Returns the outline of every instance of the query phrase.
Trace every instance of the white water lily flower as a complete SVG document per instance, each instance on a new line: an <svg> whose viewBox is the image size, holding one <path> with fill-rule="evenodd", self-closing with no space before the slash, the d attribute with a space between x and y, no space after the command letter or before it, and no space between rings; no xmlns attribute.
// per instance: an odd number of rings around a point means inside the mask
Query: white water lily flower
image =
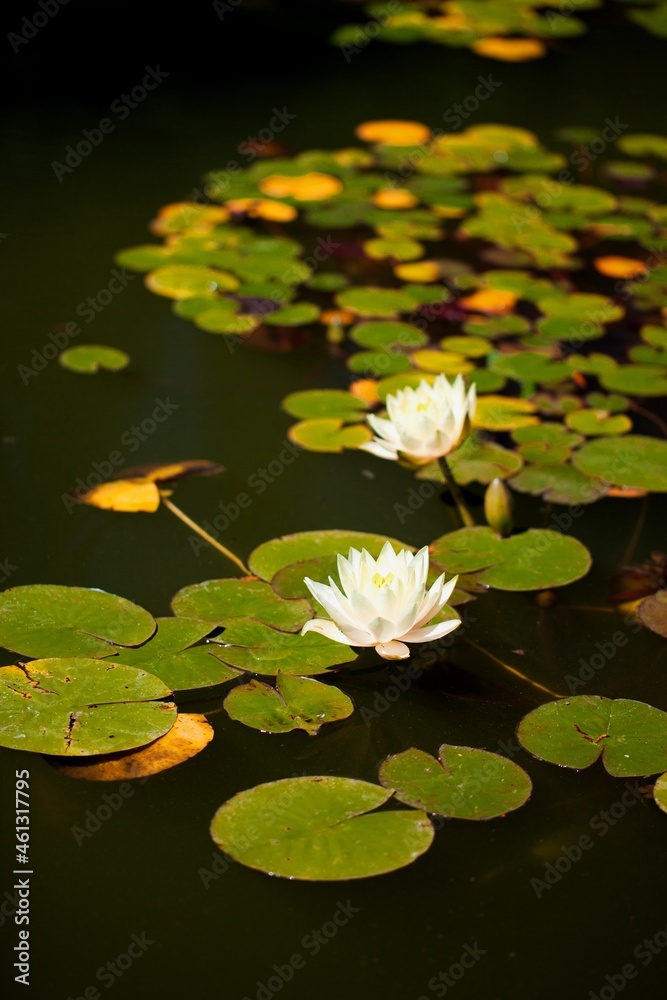
<svg viewBox="0 0 667 1000"><path fill-rule="evenodd" d="M445 573L441 574L426 593L426 586L429 564L428 548L424 547L416 555L403 548L397 554L387 541L376 561L366 550L350 549L348 558L338 555L337 562L342 590L330 576L328 585L305 578L305 582L314 598L320 603L333 620L313 618L304 625L301 634L314 631L341 643L365 647L374 646L380 655L388 659L405 659L411 654L406 643L431 641L442 637L460 625L458 618L428 626L428 622L443 608L454 590L457 576L445 583Z"/></svg>
<svg viewBox="0 0 667 1000"><path fill-rule="evenodd" d="M451 384L442 373L437 377L432 385L423 379L416 389L408 387L386 398L387 418L370 415L366 419L377 436L373 441L361 445L362 449L386 459L407 461L415 465L427 464L452 452L466 436L476 407L476 392L474 383L467 392L461 374Z"/></svg>

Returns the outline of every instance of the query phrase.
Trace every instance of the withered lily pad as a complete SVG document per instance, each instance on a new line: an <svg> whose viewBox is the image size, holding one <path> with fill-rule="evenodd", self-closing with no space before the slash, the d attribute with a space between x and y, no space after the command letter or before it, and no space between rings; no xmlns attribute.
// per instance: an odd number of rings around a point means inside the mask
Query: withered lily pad
<svg viewBox="0 0 667 1000"><path fill-rule="evenodd" d="M665 771L667 767L667 713L643 703L627 699L610 700L599 696L577 696L542 705L524 717L517 730L518 742L537 757L562 766L578 769L589 767L601 756L606 770L615 777L643 776Z"/></svg>
<svg viewBox="0 0 667 1000"><path fill-rule="evenodd" d="M120 646L136 646L146 641L155 631L155 621L147 611L127 600L100 590L53 585L29 585L10 588L0 594L0 642L5 648L30 657L77 656L104 657L115 651L112 644Z"/></svg>
<svg viewBox="0 0 667 1000"><path fill-rule="evenodd" d="M86 658L51 658L0 668L0 744L11 748L56 755L83 756L132 749L150 743L170 730L176 718L176 706L165 700L171 693L168 687L155 676L129 666Z"/></svg>
<svg viewBox="0 0 667 1000"><path fill-rule="evenodd" d="M641 621L645 626L663 637L667 638L667 590L661 590L643 600L637 609L637 614Z"/></svg>
<svg viewBox="0 0 667 1000"><path fill-rule="evenodd" d="M119 782L143 778L169 769L190 759L202 751L214 737L213 729L204 716L197 714L179 713L171 729L152 743L139 749L97 756L90 760L73 761L68 758L56 757L46 758L61 773L72 778L93 781L108 781Z"/></svg>
<svg viewBox="0 0 667 1000"><path fill-rule="evenodd" d="M443 744L439 750L439 760L424 752L414 748L387 758L381 765L379 778L383 786L393 789L397 800L428 812L461 819L482 820L498 817L523 805L530 796L532 784L528 774L517 764L497 754L480 749Z"/></svg>
<svg viewBox="0 0 667 1000"><path fill-rule="evenodd" d="M256 680L232 689L224 701L224 707L231 718L253 728L272 733L285 733L297 729L303 730L310 735L315 735L323 724L338 721L348 717L353 711L353 702L340 689L310 678L284 674L278 671L276 688Z"/></svg>
<svg viewBox="0 0 667 1000"><path fill-rule="evenodd" d="M433 826L424 812L412 810L393 810L371 813L391 798L391 792L368 782L343 777L323 776L305 776L272 782L241 792L222 805L213 818L210 833L220 849L240 863L267 873L292 879L332 881L373 876L396 870L414 861L429 848L434 836Z"/></svg>

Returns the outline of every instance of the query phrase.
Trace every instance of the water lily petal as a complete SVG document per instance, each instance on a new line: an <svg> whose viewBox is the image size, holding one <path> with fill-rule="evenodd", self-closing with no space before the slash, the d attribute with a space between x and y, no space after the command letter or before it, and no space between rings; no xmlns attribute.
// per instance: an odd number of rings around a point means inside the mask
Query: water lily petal
<svg viewBox="0 0 667 1000"><path fill-rule="evenodd" d="M379 655L386 659L405 659L409 657L410 653L409 647L403 643L395 640L384 643L378 643L375 648Z"/></svg>
<svg viewBox="0 0 667 1000"><path fill-rule="evenodd" d="M374 644L373 637L369 634L356 629L350 630L350 634L346 634L337 627L334 622L324 619L312 619L305 623L301 631L301 636L311 631L321 634L330 639L347 645L364 646L369 646Z"/></svg>
<svg viewBox="0 0 667 1000"><path fill-rule="evenodd" d="M399 637L406 642L423 642L438 639L449 633L461 625L461 619L452 619L452 620L421 628L416 628L405 634Z"/></svg>

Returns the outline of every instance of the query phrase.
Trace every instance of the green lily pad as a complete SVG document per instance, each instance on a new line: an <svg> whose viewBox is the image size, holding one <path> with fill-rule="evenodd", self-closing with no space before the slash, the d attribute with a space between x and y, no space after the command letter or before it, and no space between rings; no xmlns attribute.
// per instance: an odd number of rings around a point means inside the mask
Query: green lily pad
<svg viewBox="0 0 667 1000"><path fill-rule="evenodd" d="M447 460L457 482L461 485L467 485L473 482L487 484L497 477L503 479L518 472L523 465L521 457L514 452L492 442L480 442L470 435L462 445L449 455ZM424 466L416 474L416 478L444 482L444 477L437 462Z"/></svg>
<svg viewBox="0 0 667 1000"><path fill-rule="evenodd" d="M239 617L250 618L283 631L298 632L308 619L313 618L313 609L307 600L285 600L279 597L268 583L257 581L226 578L197 583L184 587L172 598L171 605L174 615L198 619L211 623L217 624L226 619Z"/></svg>
<svg viewBox="0 0 667 1000"><path fill-rule="evenodd" d="M146 641L155 631L155 621L147 611L125 599L96 589L50 585L28 585L11 588L0 594L0 642L5 648L30 657L63 656L104 657L116 651L113 646L137 646Z"/></svg>
<svg viewBox="0 0 667 1000"><path fill-rule="evenodd" d="M640 603L637 609L637 615L643 624L654 632L666 638L667 638L667 591L661 590L656 593L648 597Z"/></svg>
<svg viewBox="0 0 667 1000"><path fill-rule="evenodd" d="M413 364L427 372L440 373L452 376L460 374L466 374L472 372L475 367L474 363L460 354L434 349L420 349L413 352L411 356Z"/></svg>
<svg viewBox="0 0 667 1000"><path fill-rule="evenodd" d="M377 386L377 392L379 397L382 402L386 401L388 395L392 395L402 389L408 387L417 389L423 380L430 384L435 381L436 375L423 372L406 372L400 374L389 376L380 380Z"/></svg>
<svg viewBox="0 0 667 1000"><path fill-rule="evenodd" d="M524 467L521 472L510 480L511 487L519 492L543 497L546 502L569 505L581 505L595 502L608 493L608 486L599 480L591 478L569 464L553 464L541 463Z"/></svg>
<svg viewBox="0 0 667 1000"><path fill-rule="evenodd" d="M460 819L485 820L501 816L523 805L529 798L532 788L530 777L520 766L497 754L480 749L443 744L439 750L439 760L420 750L412 748L402 753L388 757L381 765L379 776L382 785L394 790L396 798L403 803L432 813Z"/></svg>
<svg viewBox="0 0 667 1000"><path fill-rule="evenodd" d="M617 438L600 438L587 443L573 455L573 465L587 475L595 477L610 485L638 488L658 492L667 492L667 441L638 435L627 435Z"/></svg>
<svg viewBox="0 0 667 1000"><path fill-rule="evenodd" d="M144 280L148 288L157 294L174 299L180 299L192 296L199 296L218 291L234 291L238 286L239 282L237 278L228 272L196 265L174 264L161 267L149 273Z"/></svg>
<svg viewBox="0 0 667 1000"><path fill-rule="evenodd" d="M565 585L584 576L591 566L591 555L579 540L549 529L530 529L524 533L501 539L490 527L461 528L431 543L430 551L434 560L445 568L449 574L480 571L478 581L495 589L515 591L539 590Z"/></svg>
<svg viewBox="0 0 667 1000"><path fill-rule="evenodd" d="M297 326L309 324L314 322L319 318L320 308L311 303L301 302L290 305L288 305L264 316L264 323L273 326Z"/></svg>
<svg viewBox="0 0 667 1000"><path fill-rule="evenodd" d="M582 443L584 439L581 434L570 432L563 424L554 422L545 422L531 426L520 428L513 431L511 436L518 444L548 443L557 446L562 446L568 449L573 448Z"/></svg>
<svg viewBox="0 0 667 1000"><path fill-rule="evenodd" d="M333 418L349 422L362 420L368 405L365 401L343 390L330 389L322 390L308 390L291 393L283 399L282 408L291 415L301 419L324 418Z"/></svg>
<svg viewBox="0 0 667 1000"><path fill-rule="evenodd" d="M469 335L467 336L452 336L446 337L440 341L440 345L445 351L457 353L469 358L479 358L484 356L494 349L492 344L488 339L478 336Z"/></svg>
<svg viewBox="0 0 667 1000"><path fill-rule="evenodd" d="M358 287L346 289L336 295L336 303L342 308L346 308L363 315L374 317L385 317L390 318L402 312L412 312L415 308L413 299L405 292L401 290L371 287Z"/></svg>
<svg viewBox="0 0 667 1000"><path fill-rule="evenodd" d="M326 672L329 668L354 661L357 655L346 645L335 642L312 631L302 635L279 631L254 620L245 618L233 618L225 621L223 633L214 640L219 648L218 656L231 667L262 675L275 675L280 671L285 674L308 676Z"/></svg>
<svg viewBox="0 0 667 1000"><path fill-rule="evenodd" d="M397 236L393 238L374 238L364 242L363 247L365 254L373 259L391 259L399 261L411 261L416 260L424 255L424 246L416 240L406 236L402 238Z"/></svg>
<svg viewBox="0 0 667 1000"><path fill-rule="evenodd" d="M520 353L497 355L490 361L492 369L523 383L535 383L549 385L564 381L570 377L571 371L567 365L540 354L528 351Z"/></svg>
<svg viewBox="0 0 667 1000"><path fill-rule="evenodd" d="M248 314L240 314L227 308L222 307L223 300L213 303L210 308L199 312L194 317L194 322L197 327L209 333L224 334L234 336L243 336L249 334L260 325L261 320L259 316Z"/></svg>
<svg viewBox="0 0 667 1000"><path fill-rule="evenodd" d="M160 679L173 691L193 690L217 685L238 678L239 672L231 668L222 660L220 648L217 644L193 645L211 632L215 627L215 623L188 618L157 618L157 632L150 640L138 648L121 650L118 658L125 664L147 670Z"/></svg>
<svg viewBox="0 0 667 1000"><path fill-rule="evenodd" d="M476 428L497 431L506 431L539 423L535 415L537 408L530 400L493 395L485 395L478 399L473 424Z"/></svg>
<svg viewBox="0 0 667 1000"><path fill-rule="evenodd" d="M388 376L411 370L410 360L406 355L395 350L387 350L383 351L360 351L350 356L347 360L347 366L352 372L373 377Z"/></svg>
<svg viewBox="0 0 667 1000"><path fill-rule="evenodd" d="M224 707L229 717L248 726L265 732L284 733L297 729L303 730L310 735L315 735L323 724L338 721L349 717L354 709L352 701L338 688L307 677L286 675L278 671L276 688L256 680L232 689L224 701Z"/></svg>
<svg viewBox="0 0 667 1000"><path fill-rule="evenodd" d="M341 453L345 448L356 449L373 438L373 434L367 426L359 424L344 426L342 419L326 418L320 418L301 421L290 428L288 434L291 441L305 449L310 451L332 453Z"/></svg>
<svg viewBox="0 0 667 1000"><path fill-rule="evenodd" d="M626 433L632 429L632 421L624 414L619 414L612 416L605 410L593 409L580 409L566 415L565 420L567 426L588 436L617 436Z"/></svg>
<svg viewBox="0 0 667 1000"><path fill-rule="evenodd" d="M327 776L305 776L272 782L241 792L222 805L213 818L210 832L218 847L235 860L251 868L282 877L312 881L332 881L373 876L396 870L414 861L428 849L434 837L433 825L422 811L398 810L368 813L386 803L392 792L370 783L350 778Z"/></svg>
<svg viewBox="0 0 667 1000"><path fill-rule="evenodd" d="M304 283L313 290L325 292L336 292L348 286L349 280L344 274L337 272L324 272L315 274Z"/></svg>
<svg viewBox="0 0 667 1000"><path fill-rule="evenodd" d="M73 372L87 374L94 374L102 370L114 372L124 369L130 362L130 355L118 349L101 345L79 345L68 349L59 354L59 362L61 366Z"/></svg>
<svg viewBox="0 0 667 1000"><path fill-rule="evenodd" d="M146 244L125 249L115 254L115 262L121 266L137 272L147 272L165 265L172 255L173 251L168 247L155 244Z"/></svg>
<svg viewBox="0 0 667 1000"><path fill-rule="evenodd" d="M667 394L667 377L662 370L650 365L631 364L627 365L619 365L601 373L600 377L601 385L610 390L637 396L662 396Z"/></svg>
<svg viewBox="0 0 667 1000"><path fill-rule="evenodd" d="M428 343L429 337L419 329L411 324L394 321L368 321L355 325L349 332L350 339L360 346L369 349L387 349L394 346L409 347L419 347Z"/></svg>
<svg viewBox="0 0 667 1000"><path fill-rule="evenodd" d="M302 532L273 539L258 546L250 555L248 564L253 574L270 582L280 570L294 563L342 554L347 557L350 548L365 549L376 559L384 545L388 540L397 551L404 548L414 551L413 547L388 536L361 532L334 529Z"/></svg>
<svg viewBox="0 0 667 1000"><path fill-rule="evenodd" d="M49 658L0 669L0 744L10 748L55 755L82 756L127 750L146 745L169 731L175 722L177 712L174 703L162 701L172 693L163 682L150 674L132 667L88 658Z"/></svg>
<svg viewBox="0 0 667 1000"><path fill-rule="evenodd" d="M522 746L539 758L562 766L580 769L590 766L601 756L607 772L616 777L644 776L664 771L667 767L667 713L643 703L626 699L611 700L598 696L578 696L542 705L524 717L517 730L517 737Z"/></svg>

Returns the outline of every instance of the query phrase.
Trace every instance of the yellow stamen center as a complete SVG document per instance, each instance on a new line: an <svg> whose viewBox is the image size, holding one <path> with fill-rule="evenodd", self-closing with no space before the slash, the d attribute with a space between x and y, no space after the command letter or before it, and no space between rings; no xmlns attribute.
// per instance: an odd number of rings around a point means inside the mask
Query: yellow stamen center
<svg viewBox="0 0 667 1000"><path fill-rule="evenodd" d="M373 584L377 587L387 586L391 586L395 578L394 574L390 572L384 576L379 573L374 574L372 580Z"/></svg>

